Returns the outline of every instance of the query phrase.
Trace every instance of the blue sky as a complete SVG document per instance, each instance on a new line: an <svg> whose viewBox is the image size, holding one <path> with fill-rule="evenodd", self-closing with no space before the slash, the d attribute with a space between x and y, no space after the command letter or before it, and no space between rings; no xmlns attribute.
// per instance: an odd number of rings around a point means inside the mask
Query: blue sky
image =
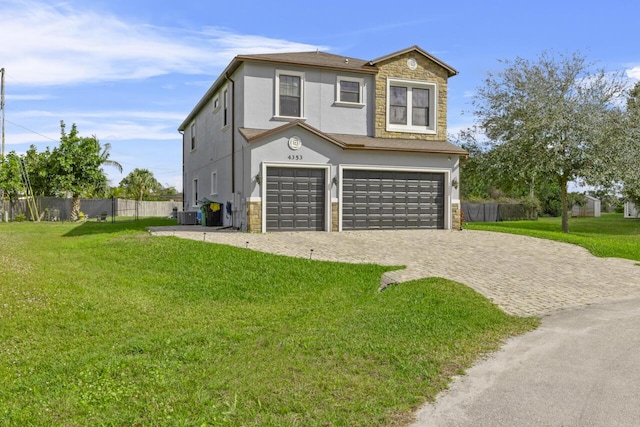
<svg viewBox="0 0 640 427"><path fill-rule="evenodd" d="M580 51L607 70L624 72L634 82L640 79L639 8L638 0L584 1L540 0L536 2L502 1L398 1L391 3L352 1L238 1L94 0L42 1L0 0L0 68L5 67L6 115L6 151L25 152L32 143L40 150L58 145L60 120L78 125L81 136L96 135L102 143L111 143L111 158L125 166L123 174L108 168L108 176L114 186L134 168L149 168L161 183L182 189L181 137L176 129L230 60L237 54L319 50L369 60L416 44L458 70L460 74L449 81L449 133L473 124L470 100L489 72L501 70L499 59L535 58L545 49L561 53Z"/></svg>

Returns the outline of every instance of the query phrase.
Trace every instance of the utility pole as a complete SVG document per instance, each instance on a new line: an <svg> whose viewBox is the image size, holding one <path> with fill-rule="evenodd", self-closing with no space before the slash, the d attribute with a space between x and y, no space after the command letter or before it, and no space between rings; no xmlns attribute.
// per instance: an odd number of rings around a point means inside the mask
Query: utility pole
<svg viewBox="0 0 640 427"><path fill-rule="evenodd" d="M5 69L0 67L0 110L2 111L1 118L1 152L2 158L4 158L5 150L5 102L4 81Z"/></svg>
<svg viewBox="0 0 640 427"><path fill-rule="evenodd" d="M4 162L5 146L5 106L4 79L5 69L0 67L0 103L1 119L0 117L1 125L1 158ZM6 220L6 213L4 209L4 189L0 187L0 222Z"/></svg>

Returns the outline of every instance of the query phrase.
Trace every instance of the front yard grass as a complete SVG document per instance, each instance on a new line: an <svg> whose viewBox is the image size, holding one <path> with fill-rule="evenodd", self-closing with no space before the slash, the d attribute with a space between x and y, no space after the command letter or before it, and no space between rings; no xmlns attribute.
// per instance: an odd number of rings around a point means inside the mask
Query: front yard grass
<svg viewBox="0 0 640 427"><path fill-rule="evenodd" d="M419 280L377 292L380 277L389 267L322 262L271 255L243 249L168 237L153 237L144 230L146 226L172 223L159 219L124 223L92 223L0 224L0 425L84 425L380 426L405 425L411 418L412 411L444 389L451 376L461 372L486 352L496 350L506 337L532 330L539 320L506 315L470 288L444 279Z"/></svg>
<svg viewBox="0 0 640 427"><path fill-rule="evenodd" d="M640 261L640 220L624 218L621 214L608 213L596 218L570 218L569 223L569 234L561 233L561 218L540 218L536 221L511 221L488 223L465 223L465 229L503 232L525 235L576 244L586 248L594 255L600 257L616 257Z"/></svg>

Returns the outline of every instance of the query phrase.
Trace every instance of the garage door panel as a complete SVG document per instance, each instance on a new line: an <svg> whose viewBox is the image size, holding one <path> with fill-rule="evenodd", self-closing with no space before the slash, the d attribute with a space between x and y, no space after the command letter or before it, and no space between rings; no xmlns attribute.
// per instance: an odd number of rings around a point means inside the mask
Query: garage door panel
<svg viewBox="0 0 640 427"><path fill-rule="evenodd" d="M342 217L343 229L362 229L381 228L385 229L406 228L444 228L444 173L436 173L364 170L344 170L342 186Z"/></svg>
<svg viewBox="0 0 640 427"><path fill-rule="evenodd" d="M324 230L325 200L325 169L285 168L267 167L266 227L267 231L304 230Z"/></svg>

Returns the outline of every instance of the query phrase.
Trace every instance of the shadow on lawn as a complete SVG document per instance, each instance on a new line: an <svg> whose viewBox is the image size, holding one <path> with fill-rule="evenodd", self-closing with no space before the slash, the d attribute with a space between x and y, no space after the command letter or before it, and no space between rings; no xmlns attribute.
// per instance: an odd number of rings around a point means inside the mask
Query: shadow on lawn
<svg viewBox="0 0 640 427"><path fill-rule="evenodd" d="M144 218L146 219L134 220L127 220L112 222L95 222L87 221L82 223L63 235L65 237L74 237L99 234L104 234L117 233L129 231L146 231L147 227L156 226L165 226L176 225L178 221L165 218Z"/></svg>

